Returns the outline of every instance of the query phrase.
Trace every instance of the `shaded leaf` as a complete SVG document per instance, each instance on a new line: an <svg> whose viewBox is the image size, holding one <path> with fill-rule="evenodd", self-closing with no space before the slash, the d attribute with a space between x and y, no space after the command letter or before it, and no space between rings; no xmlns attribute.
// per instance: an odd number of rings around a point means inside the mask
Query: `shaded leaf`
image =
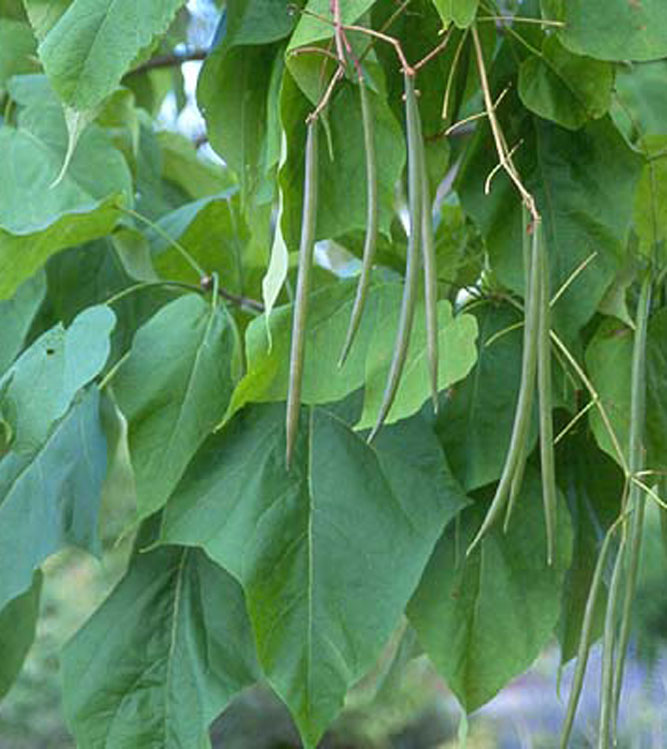
<svg viewBox="0 0 667 749"><path fill-rule="evenodd" d="M444 677L466 712L472 712L489 700L513 678L528 668L549 641L559 616L561 588L570 557L571 537L570 524L564 506L559 507L555 562L548 567L540 482L536 474L529 473L524 481L515 516L506 535L497 525L486 535L472 555L465 557L465 550L479 528L485 508L479 504L463 512L459 530L450 526L438 544L415 594L408 607L408 616L433 664Z"/></svg>
<svg viewBox="0 0 667 749"><path fill-rule="evenodd" d="M4 93L6 83L13 75L34 72L37 67L34 61L29 58L35 53L36 45L34 37L28 24L22 22L0 17L0 94Z"/></svg>
<svg viewBox="0 0 667 749"><path fill-rule="evenodd" d="M38 273L32 278L22 284L12 298L6 301L0 302L0 319L3 323L0 327L0 377L5 372L22 349L27 335L43 301L46 293L45 273Z"/></svg>
<svg viewBox="0 0 667 749"><path fill-rule="evenodd" d="M277 48L272 45L229 48L223 44L208 57L199 76L197 90L197 100L207 124L207 131L211 145L238 177L245 205L258 192L263 174L262 166L268 118L267 105L270 88L270 77L266 71L279 64L276 60Z"/></svg>
<svg viewBox="0 0 667 749"><path fill-rule="evenodd" d="M663 267L667 257L667 159L661 157L647 159L636 191L634 205L634 227L639 240L639 251L646 257L657 263L658 267ZM667 135L661 136L645 136L638 145L648 154L662 153L667 146Z"/></svg>
<svg viewBox="0 0 667 749"><path fill-rule="evenodd" d="M300 434L290 472L285 469L284 404L247 409L204 445L166 508L162 540L200 546L239 580L245 591L261 663L272 686L289 706L308 748L314 747L322 733L341 708L346 691L372 665L395 626L443 526L463 505L466 499L449 474L441 452L427 425L418 418L384 431L372 449L333 414L320 409L303 410Z"/></svg>
<svg viewBox="0 0 667 749"><path fill-rule="evenodd" d="M558 465L556 475L566 498L574 533L571 565L565 577L562 590L562 607L557 632L561 649L561 662L565 663L576 655L583 621L585 607L598 555L608 528L618 515L624 487L623 474L610 458L593 444L581 430L568 437L557 452ZM606 603L606 589L603 583L596 606L593 630L593 640L602 633Z"/></svg>
<svg viewBox="0 0 667 749"><path fill-rule="evenodd" d="M38 615L42 580L41 572L36 572L30 587L27 591L10 601L0 612L0 699L6 695L19 674L26 656L34 640Z"/></svg>
<svg viewBox="0 0 667 749"><path fill-rule="evenodd" d="M522 327L508 332L487 345L491 337L522 321L521 316L509 306L497 306L491 301L473 311L480 330L477 361L469 376L449 390L441 405L434 426L454 473L467 491L471 491L500 478L509 445L520 381L522 341ZM528 451L530 451L537 435L535 421Z"/></svg>
<svg viewBox="0 0 667 749"><path fill-rule="evenodd" d="M223 417L232 391L232 372L237 354L237 341L231 318L220 304L214 308L199 295L188 294L162 307L136 334L129 357L113 380L113 389L119 406L128 422L128 436L131 461L135 476L139 517L148 516L164 505L190 460L204 440Z"/></svg>
<svg viewBox="0 0 667 749"><path fill-rule="evenodd" d="M617 67L615 82L615 104L612 112L618 127L628 133L629 138L634 141L639 137L662 135L667 135L667 128L663 114L667 107L667 92L665 84L667 77L667 61L661 60L651 63L635 64L625 64Z"/></svg>
<svg viewBox="0 0 667 749"><path fill-rule="evenodd" d="M65 648L63 661L65 709L79 747L113 746L119 749L154 746L169 749L189 749L200 746L209 724L237 692L260 677L242 592L237 583L200 551L171 547L135 554L127 573L104 603Z"/></svg>
<svg viewBox="0 0 667 749"><path fill-rule="evenodd" d="M98 555L100 549L97 531L97 518L102 484L106 469L106 440L99 421L99 392L93 387L78 400L35 453L25 456L11 451L0 460L0 609L30 586L34 570L50 555L69 543Z"/></svg>
<svg viewBox="0 0 667 749"><path fill-rule="evenodd" d="M157 222L162 232L149 231L147 235L150 243L156 270L164 278L188 281L199 280L193 277L193 271L180 254L166 238L176 239L195 258L207 273L217 272L222 286L230 291L255 297L259 296L260 279L268 259L268 248L255 241L241 215L237 190L233 188L223 193L185 204L165 215ZM266 219L270 216L270 206L266 206Z"/></svg>

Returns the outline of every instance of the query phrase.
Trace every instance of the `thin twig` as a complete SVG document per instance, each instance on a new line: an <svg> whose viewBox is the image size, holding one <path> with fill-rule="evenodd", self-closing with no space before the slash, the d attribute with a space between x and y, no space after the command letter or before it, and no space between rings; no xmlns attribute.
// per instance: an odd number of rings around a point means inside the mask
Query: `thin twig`
<svg viewBox="0 0 667 749"><path fill-rule="evenodd" d="M300 55L309 53L322 55L327 57L338 64L338 57L328 49L313 45L309 45L293 49L289 54L290 57L295 57Z"/></svg>
<svg viewBox="0 0 667 749"><path fill-rule="evenodd" d="M204 49L195 49L188 52L173 52L153 57L138 65L133 69L126 73L125 77L137 75L153 70L170 67L175 67L190 61L201 61L205 60L208 54L208 50Z"/></svg>
<svg viewBox="0 0 667 749"><path fill-rule="evenodd" d="M577 266L553 296L549 305L553 307L560 298L574 281L585 269L592 260L594 260L598 253L596 250Z"/></svg>
<svg viewBox="0 0 667 749"><path fill-rule="evenodd" d="M502 170L504 166L502 162L499 162L490 172L485 181L484 188L484 194L487 195L490 193L491 185L493 179L498 172ZM507 152L506 159L511 159L524 141L522 139L512 147L512 149Z"/></svg>
<svg viewBox="0 0 667 749"><path fill-rule="evenodd" d="M566 23L559 21L544 19L539 19L526 17L506 15L490 15L488 16L478 16L475 21L490 21L507 23L505 22L514 22L539 25L544 26L560 28L565 27Z"/></svg>
<svg viewBox="0 0 667 749"><path fill-rule="evenodd" d="M486 111L480 112L457 121L445 130L445 135L448 136L455 130L465 125L488 116ZM493 106L494 111L496 110L510 89L511 88L511 84L505 87L494 103Z"/></svg>
<svg viewBox="0 0 667 749"><path fill-rule="evenodd" d="M461 54L468 34L468 29L463 34L460 40L454 55L448 76L443 101L442 114L442 118L446 120L449 114L449 105L454 78L458 65L459 59Z"/></svg>
<svg viewBox="0 0 667 749"><path fill-rule="evenodd" d="M449 42L452 32L451 27L446 33L442 41L432 50L413 66L413 68L416 72L420 69L444 50Z"/></svg>
<svg viewBox="0 0 667 749"><path fill-rule="evenodd" d="M471 28L481 86L486 109L494 141L501 166L515 185L534 222L539 220L539 214L533 196L525 187L512 160L511 155L507 151L503 135L493 109L493 104L480 41L477 29L474 24Z"/></svg>

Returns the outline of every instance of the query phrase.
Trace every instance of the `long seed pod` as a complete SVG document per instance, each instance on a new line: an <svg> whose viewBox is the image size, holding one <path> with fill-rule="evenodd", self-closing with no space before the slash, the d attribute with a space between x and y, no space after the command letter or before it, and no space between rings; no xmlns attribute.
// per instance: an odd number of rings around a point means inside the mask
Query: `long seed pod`
<svg viewBox="0 0 667 749"><path fill-rule="evenodd" d="M308 121L305 160L304 195L299 256L299 264L293 318L288 392L286 414L286 466L290 466L298 430L304 360L308 296L313 257L317 207L318 144L318 123L316 118Z"/></svg>
<svg viewBox="0 0 667 749"><path fill-rule="evenodd" d="M407 256L403 295L396 341L385 390L376 423L368 439L372 441L384 423L393 403L407 355L417 298L419 274L419 250L421 239L423 202L422 195L423 179L421 173L422 161L419 155L419 115L414 86L413 76L406 72L404 76L405 87L408 164L408 183L410 223L410 233L407 250Z"/></svg>
<svg viewBox="0 0 667 749"><path fill-rule="evenodd" d="M568 701L567 711L561 736L560 749L567 749L569 742L583 683L590 648L596 603L604 569L613 536L619 524L619 519L607 530L598 558L589 590L585 608L576 660L576 665Z"/></svg>
<svg viewBox="0 0 667 749"><path fill-rule="evenodd" d="M624 533L617 554L610 583L605 618L603 641L602 671L600 693L600 708L598 724L598 749L607 749L610 745L609 741L613 706L613 685L614 653L616 637L617 610L625 556L626 537Z"/></svg>
<svg viewBox="0 0 667 749"><path fill-rule="evenodd" d="M524 291L524 297L526 301L526 310L532 293L531 284L531 278L533 265L531 257L533 245L531 238L531 215L524 204L522 212L523 226L523 243ZM516 468L512 477L503 528L504 532L508 531L510 521L523 481L528 454L528 450L524 449L518 459ZM529 325L523 324L523 350L526 351L530 345L530 337L533 332ZM532 415L533 399L534 395L532 391L528 395L528 402L525 407ZM542 309L541 298L537 305ZM527 427L528 431L530 427L530 421Z"/></svg>
<svg viewBox="0 0 667 749"><path fill-rule="evenodd" d="M628 455L628 467L631 475L635 475L643 469L643 452L642 445L644 437L646 404L646 354L648 323L652 291L652 277L648 273L642 284L638 307L633 349L631 389L631 412ZM630 615L636 587L641 548L645 506L645 496L637 484L631 483L628 498L629 507L633 510L630 537L629 558L619 638L618 653L614 674L612 726L615 737L625 661L630 631Z"/></svg>
<svg viewBox="0 0 667 749"><path fill-rule="evenodd" d="M420 152L422 181L422 198L423 202L422 217L422 261L424 270L427 352L432 400L434 411L438 411L438 362L439 358L438 343L438 324L437 301L438 290L437 275L437 266L432 221L432 210L421 122L418 117L419 133L417 144Z"/></svg>
<svg viewBox="0 0 667 749"><path fill-rule="evenodd" d="M377 172L373 117L370 105L368 92L362 75L359 75L359 84L366 164L367 207L366 216L366 231L363 252L363 262L345 342L339 360L339 367L343 366L358 330L366 300L377 243L378 225L378 205Z"/></svg>
<svg viewBox="0 0 667 749"><path fill-rule="evenodd" d="M543 236L540 241L540 278L541 284L540 313L538 327L538 363L537 368L540 434L540 449L542 488L547 544L547 562L550 566L554 560L557 516L557 496L555 474L555 463L553 429L551 359L549 267L545 244Z"/></svg>
<svg viewBox="0 0 667 749"><path fill-rule="evenodd" d="M532 409L532 402L535 385L537 354L537 338L540 294L539 273L539 249L541 221L534 221L532 227L530 285L527 291L527 300L524 323L525 327L524 347L522 361L521 381L510 443L500 480L493 500L480 529L468 548L467 555L471 553L488 530L499 517L507 501L515 474L524 459Z"/></svg>

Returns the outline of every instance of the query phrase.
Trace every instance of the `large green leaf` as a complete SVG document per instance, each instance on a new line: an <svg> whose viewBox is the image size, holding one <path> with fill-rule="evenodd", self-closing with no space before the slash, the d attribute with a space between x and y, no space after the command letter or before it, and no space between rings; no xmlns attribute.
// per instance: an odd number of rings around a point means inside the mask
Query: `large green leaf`
<svg viewBox="0 0 667 749"><path fill-rule="evenodd" d="M5 126L0 129L0 157L6 166L5 177L0 183L0 227L8 232L24 235L41 231L52 225L65 214L93 212L103 200L113 195L123 195L130 202L132 193L131 177L124 159L101 129L91 126L80 138L74 155L65 174L58 184L54 184L63 166L68 145L68 138L64 115L60 105L43 76L19 76L9 83L9 93L21 107L16 128Z"/></svg>
<svg viewBox="0 0 667 749"><path fill-rule="evenodd" d="M432 0L444 24L454 23L458 26L464 28L470 25L475 17L480 0Z"/></svg>
<svg viewBox="0 0 667 749"><path fill-rule="evenodd" d="M271 684L288 705L298 725L307 748L312 749L343 703L345 693L371 666L395 626L442 528L464 504L466 499L450 475L439 446L428 426L419 418L385 430L371 448L334 414L320 409L303 409L300 434L290 472L285 469L284 404L251 408L238 415L226 429L206 442L165 509L163 540L200 546L239 580L245 591L261 663Z"/></svg>
<svg viewBox="0 0 667 749"><path fill-rule="evenodd" d="M586 362L592 382L610 419L612 427L626 459L630 424L630 403L633 338L632 330L616 320L607 319L598 328L586 351ZM647 369L647 401L644 443L646 451L646 465L651 469L667 470L667 443L664 438L667 433L667 346L667 309L655 313L649 321L646 357ZM597 409L592 409L590 417L590 422L599 445L617 461L618 457L610 436Z"/></svg>
<svg viewBox="0 0 667 749"><path fill-rule="evenodd" d="M529 57L520 65L518 89L523 104L541 117L552 120L564 127L573 130L580 128L590 119L596 119L606 114L610 107L614 73L613 67L608 63L573 54L563 47L556 36L545 36L540 54Z"/></svg>
<svg viewBox="0 0 667 749"><path fill-rule="evenodd" d="M23 348L24 342L34 319L44 299L46 289L45 274L39 273L19 287L15 295L9 300L0 302L0 319L2 323L0 327L0 377L3 374Z"/></svg>
<svg viewBox="0 0 667 749"><path fill-rule="evenodd" d="M480 331L477 362L470 375L448 391L446 398L441 399L441 407L435 422L435 429L454 473L468 491L476 489L499 478L504 464L510 439L521 374L522 329L509 331L487 345L491 338L521 321L520 315L508 305L499 306L490 301L474 312ZM535 429L530 442L537 436Z"/></svg>
<svg viewBox="0 0 667 749"><path fill-rule="evenodd" d="M564 25L559 34L564 44L574 52L606 60L652 60L667 56L667 7L662 0L541 0L545 17L563 21Z"/></svg>
<svg viewBox="0 0 667 749"><path fill-rule="evenodd" d="M69 543L96 554L100 552L97 528L98 510L102 484L106 469L106 440L99 421L99 392L93 387L78 400L33 455L22 455L11 451L0 460L0 609L30 586L34 570L51 554Z"/></svg>
<svg viewBox="0 0 667 749"><path fill-rule="evenodd" d="M607 117L572 133L536 117L524 117L520 127L506 131L508 141L514 143L523 137L524 143L517 155L518 168L528 188L535 194L542 216L550 268L550 282L552 294L556 293L582 263L589 261L587 266L560 297L553 309L553 324L568 336L574 336L580 327L592 316L614 276L623 254L632 214L635 187L640 174L642 161L628 146ZM523 292L521 203L514 187L502 173L495 178L489 195L484 194L484 184L487 176L497 163L489 132L485 127L462 172L457 185L464 209L475 219L486 239L493 269L503 283L519 293Z"/></svg>
<svg viewBox="0 0 667 749"><path fill-rule="evenodd" d="M546 543L539 477L530 472L526 478L508 534L497 525L486 535L472 555L465 557L465 550L479 528L485 507L479 504L463 513L460 525L448 529L437 546L408 609L408 615L427 654L467 712L472 712L490 699L513 678L529 667L551 638L560 613L561 588L571 553L571 529L564 505L559 508L555 558L551 567L546 562Z"/></svg>
<svg viewBox="0 0 667 749"><path fill-rule="evenodd" d="M65 648L63 662L65 710L80 749L158 747L162 749L191 749L202 746L210 721L218 715L236 692L260 677L242 592L237 583L198 550L169 547L135 555L127 573L104 603Z"/></svg>
<svg viewBox="0 0 667 749"><path fill-rule="evenodd" d="M54 88L65 103L76 110L91 110L98 106L115 88L138 54L166 31L177 10L184 4L182 0L166 0L138 3L134 0L75 0L49 30L39 46L39 56Z"/></svg>
<svg viewBox="0 0 667 749"><path fill-rule="evenodd" d="M328 285L311 296L306 334L306 351L303 378L302 401L308 405L339 400L362 386L366 386L364 409L359 427L369 426L376 416L394 348L402 291L401 284L394 282L375 283L370 289L363 318L353 347L342 369L337 364L348 327L355 285L349 282ZM232 400L230 415L246 403L282 400L286 397L289 374L292 306L274 309L270 322L272 335L269 343L265 320L261 316L252 321L246 331L247 374L238 385ZM466 376L476 360L475 342L477 329L476 320L468 314L453 316L450 303L442 300L439 304L439 388L443 389ZM429 396L430 390L426 360L425 316L417 313L402 381L387 422L391 423L415 413Z"/></svg>
<svg viewBox="0 0 667 749"><path fill-rule="evenodd" d="M221 304L214 308L199 295L189 294L166 305L136 333L130 355L113 380L113 389L119 405L128 422L129 449L135 476L139 517L146 517L164 504L200 445L224 415L233 387L232 374L237 354L237 337L232 319Z"/></svg>
<svg viewBox="0 0 667 749"><path fill-rule="evenodd" d="M99 374L106 362L110 351L110 335L116 323L116 317L110 308L102 305L84 310L67 329L59 324L44 333L21 355L0 381L0 386L6 382L6 388L0 399L0 411L12 430L12 448L19 453L32 453L43 444L54 422L64 416L77 392Z"/></svg>
<svg viewBox="0 0 667 749"><path fill-rule="evenodd" d="M29 589L24 593L10 601L0 612L0 699L9 691L20 671L26 656L34 640L38 615L42 578L41 573L37 572Z"/></svg>

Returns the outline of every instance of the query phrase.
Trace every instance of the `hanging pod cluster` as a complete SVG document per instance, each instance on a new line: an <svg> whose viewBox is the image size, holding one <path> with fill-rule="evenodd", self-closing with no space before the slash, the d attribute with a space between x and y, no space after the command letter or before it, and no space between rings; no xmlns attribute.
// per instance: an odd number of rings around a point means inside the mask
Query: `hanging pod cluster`
<svg viewBox="0 0 667 749"><path fill-rule="evenodd" d="M556 528L556 494L552 407L549 267L541 219L531 213L524 206L523 237L524 280L525 292L523 347L520 385L509 446L500 479L494 497L478 532L468 548L468 555L478 545L486 533L500 518L504 511L504 528L507 529L521 486L528 454L529 434L536 388L539 418L540 450L544 511L547 540L547 560L550 565L554 558L554 543Z"/></svg>
<svg viewBox="0 0 667 749"><path fill-rule="evenodd" d="M432 222L430 193L428 183L423 135L414 81L415 71L405 67L404 72L406 126L408 159L408 195L410 224L403 294L395 344L382 400L376 421L368 439L373 440L386 420L396 395L407 356L419 291L419 271L423 266L424 274L428 367L433 406L437 411L438 373L437 272ZM308 119L305 163L304 196L297 285L294 307L286 422L287 445L286 461L289 468L298 428L305 349L308 292L313 259L317 202L317 125L319 110ZM367 196L366 229L361 270L349 323L339 362L342 368L351 349L361 321L370 283L377 242L378 223L377 170L373 118L367 88L360 69L358 79L364 137Z"/></svg>
<svg viewBox="0 0 667 749"><path fill-rule="evenodd" d="M627 450L626 484L619 517L608 529L597 562L587 599L577 655L577 662L561 739L562 749L568 746L580 697L593 634L594 612L598 600L601 581L613 547L612 540L620 529L621 535L617 547L609 587L605 616L597 746L601 749L617 744L617 721L626 655L629 641L631 611L636 589L644 523L645 505L644 489L636 478L644 469L644 452L643 448L646 416L646 355L649 313L651 305L652 277L650 271L643 279L638 303L632 356L630 423ZM630 518L630 529L628 534L625 522Z"/></svg>

